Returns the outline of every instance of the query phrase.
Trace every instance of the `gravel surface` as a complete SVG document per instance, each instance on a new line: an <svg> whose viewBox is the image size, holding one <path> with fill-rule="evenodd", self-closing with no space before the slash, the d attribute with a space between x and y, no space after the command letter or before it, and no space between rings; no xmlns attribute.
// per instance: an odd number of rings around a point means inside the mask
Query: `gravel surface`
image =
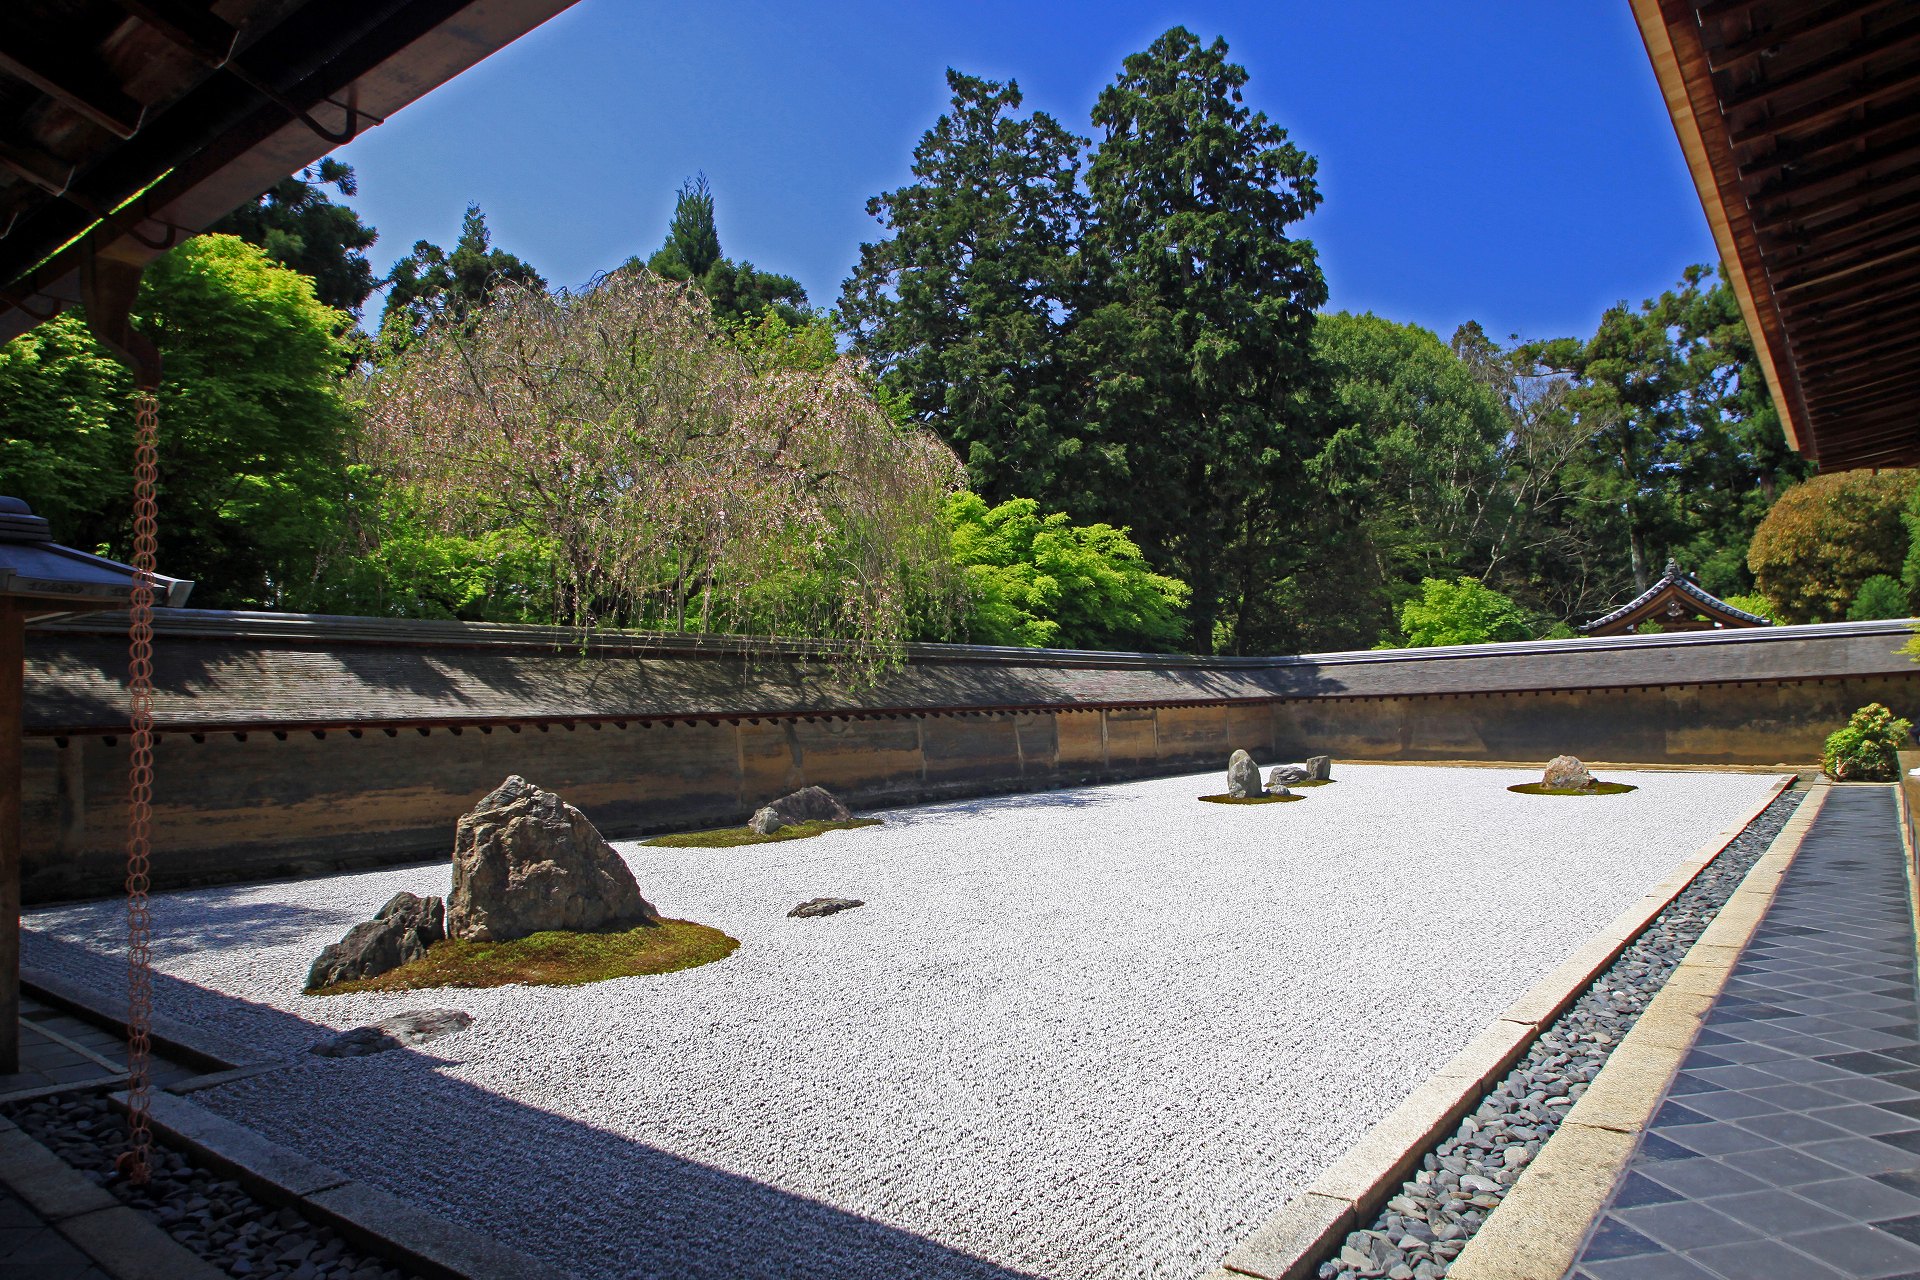
<svg viewBox="0 0 1920 1280"><path fill-rule="evenodd" d="M1197 804L1220 774L891 810L883 827L723 851L620 846L662 912L721 927L744 942L732 958L691 971L570 988L303 997L298 990L314 953L397 892L446 893L446 864L164 896L154 902L160 1009L289 1058L288 1068L197 1094L195 1099L297 1149L590 1276L1191 1276L1210 1266L1548 970L1718 830L1762 799L1773 778L1741 774L1609 773L1642 789L1616 798L1527 797L1504 791L1522 771L1345 765L1300 804L1244 807ZM98 903L31 914L26 960L108 988L118 979L116 906ZM332 1030L431 1005L465 1009L476 1025L418 1050L331 1061L303 1051ZM863 898L862 909L820 919L787 919L794 902L825 895Z"/></svg>
<svg viewBox="0 0 1920 1280"><path fill-rule="evenodd" d="M1321 1280L1439 1280L1599 1072L1604 1063L1797 808L1804 793L1787 792L1767 807L1536 1042L1530 1052L1434 1152L1369 1227L1349 1234L1336 1257L1320 1266Z"/></svg>
<svg viewBox="0 0 1920 1280"><path fill-rule="evenodd" d="M113 1161L124 1145L125 1120L99 1095L63 1095L5 1107L5 1115L86 1177L151 1218L178 1241L231 1276L260 1280L403 1280L412 1274L358 1252L329 1227L307 1221L295 1209L258 1202L236 1182L200 1168L156 1139L147 1186L134 1187L112 1171Z"/></svg>

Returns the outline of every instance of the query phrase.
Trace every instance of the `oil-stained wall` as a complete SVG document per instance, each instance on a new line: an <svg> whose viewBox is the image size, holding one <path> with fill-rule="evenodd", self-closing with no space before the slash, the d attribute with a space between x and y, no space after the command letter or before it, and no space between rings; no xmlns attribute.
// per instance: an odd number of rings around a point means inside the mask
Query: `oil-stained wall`
<svg viewBox="0 0 1920 1280"><path fill-rule="evenodd" d="M857 807L1219 769L1236 746L1265 763L1324 752L1343 760L1545 760L1564 751L1608 763L1806 765L1817 760L1824 737L1867 701L1912 709L1920 676L1391 698L1321 697L1208 705L773 719L643 725L360 731L164 734L157 740L154 878L163 887L290 875L445 855L456 818L508 774L518 773L567 797L612 836L737 823L761 803L805 784L823 784ZM118 892L122 877L126 741L94 737L30 737L25 745L23 893L29 902Z"/></svg>

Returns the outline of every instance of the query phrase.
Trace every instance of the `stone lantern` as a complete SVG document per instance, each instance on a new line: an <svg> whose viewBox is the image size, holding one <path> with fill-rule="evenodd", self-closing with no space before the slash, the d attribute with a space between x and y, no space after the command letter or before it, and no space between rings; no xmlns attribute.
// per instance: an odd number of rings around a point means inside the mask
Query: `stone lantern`
<svg viewBox="0 0 1920 1280"><path fill-rule="evenodd" d="M21 775L23 732L24 627L31 620L127 607L137 575L132 567L54 543L46 520L33 514L26 501L0 495L0 1076L19 1070L19 1003L21 831ZM155 604L177 607L184 604L193 582L155 575Z"/></svg>

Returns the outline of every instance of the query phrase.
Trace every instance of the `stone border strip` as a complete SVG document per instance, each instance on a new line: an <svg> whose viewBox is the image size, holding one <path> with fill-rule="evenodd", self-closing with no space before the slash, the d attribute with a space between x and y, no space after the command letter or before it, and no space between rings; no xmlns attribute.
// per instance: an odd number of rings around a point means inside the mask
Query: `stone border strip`
<svg viewBox="0 0 1920 1280"><path fill-rule="evenodd" d="M154 1047L167 1056L211 1072L258 1063L258 1055L244 1046L162 1014L154 1014L151 1036ZM21 989L51 1006L82 1019L125 1033L124 1008L116 1008L92 991L55 974L25 965L21 966Z"/></svg>
<svg viewBox="0 0 1920 1280"><path fill-rule="evenodd" d="M0 1117L0 1183L115 1280L226 1280L226 1275L173 1239L149 1219L79 1173L4 1117Z"/></svg>
<svg viewBox="0 0 1920 1280"><path fill-rule="evenodd" d="M1436 1073L1349 1148L1299 1194L1225 1256L1220 1268L1202 1280L1231 1280L1242 1275L1264 1280L1301 1280L1358 1225L1370 1221L1426 1154L1476 1106L1484 1094L1525 1054L1535 1040L1736 837L1798 778L1790 773L1775 784L1761 801L1710 839L1659 883L1526 992Z"/></svg>
<svg viewBox="0 0 1920 1280"><path fill-rule="evenodd" d="M232 1177L264 1201L291 1204L308 1211L360 1249L396 1263L429 1280L573 1280L570 1273L538 1261L479 1232L426 1213L403 1200L281 1146L188 1100L161 1091L150 1098L153 1130L212 1169ZM125 1110L125 1093L114 1093L109 1099L116 1108Z"/></svg>
<svg viewBox="0 0 1920 1280"><path fill-rule="evenodd" d="M1449 1280L1559 1280L1572 1266L1589 1231L1745 947L1771 905L1780 882L1824 804L1830 787L1817 784L1609 1057L1585 1093L1448 1270Z"/></svg>

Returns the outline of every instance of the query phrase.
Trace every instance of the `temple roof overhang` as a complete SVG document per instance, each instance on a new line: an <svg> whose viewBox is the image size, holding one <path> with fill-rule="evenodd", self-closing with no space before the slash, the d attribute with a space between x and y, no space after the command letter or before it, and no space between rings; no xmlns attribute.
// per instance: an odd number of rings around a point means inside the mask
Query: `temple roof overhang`
<svg viewBox="0 0 1920 1280"><path fill-rule="evenodd" d="M0 30L0 342L12 338L81 300L86 274L96 263L143 265L565 9L573 0L392 0L374 5L307 0L7 0Z"/></svg>
<svg viewBox="0 0 1920 1280"><path fill-rule="evenodd" d="M1920 464L1920 8L1895 0L1630 0L1716 244L1791 445L1825 471Z"/></svg>
<svg viewBox="0 0 1920 1280"><path fill-rule="evenodd" d="M1651 621L1668 630L1708 630L1770 626L1770 620L1735 607L1707 592L1692 576L1683 572L1675 560L1669 560L1663 576L1632 600L1609 613L1578 628L1582 633L1595 636L1624 635Z"/></svg>

